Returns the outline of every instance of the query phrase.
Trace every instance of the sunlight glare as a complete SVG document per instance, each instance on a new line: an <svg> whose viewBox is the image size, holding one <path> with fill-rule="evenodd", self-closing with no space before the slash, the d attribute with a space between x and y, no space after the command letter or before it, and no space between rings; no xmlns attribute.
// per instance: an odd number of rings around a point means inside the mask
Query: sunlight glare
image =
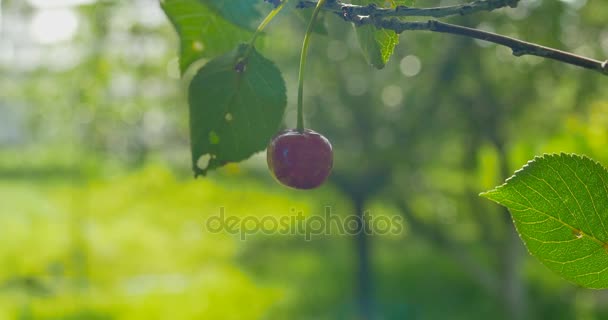
<svg viewBox="0 0 608 320"><path fill-rule="evenodd" d="M71 6L75 6L94 3L97 0L26 0L30 5L36 8L58 8Z"/></svg>
<svg viewBox="0 0 608 320"><path fill-rule="evenodd" d="M70 9L44 9L35 13L30 24L30 34L36 42L43 44L51 44L66 41L73 38L78 28L78 18L74 11Z"/></svg>

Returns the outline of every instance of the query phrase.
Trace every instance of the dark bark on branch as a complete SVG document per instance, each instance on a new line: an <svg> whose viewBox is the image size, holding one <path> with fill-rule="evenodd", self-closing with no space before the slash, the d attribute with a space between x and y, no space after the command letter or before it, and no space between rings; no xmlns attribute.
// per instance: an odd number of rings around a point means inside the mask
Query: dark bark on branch
<svg viewBox="0 0 608 320"><path fill-rule="evenodd" d="M608 75L608 60L602 61L593 59L556 49L489 32L433 20L422 22L407 22L394 17L417 16L424 16L441 17L468 14L480 11L489 11L506 6L515 7L520 0L480 0L467 4L447 7L423 8L397 7L397 9L385 9L374 6L361 6L347 5L337 1L328 1L324 9L335 13L358 26L372 24L378 28L392 30L398 33L409 31L421 30L458 35L490 42L510 48L514 56L531 55L549 59L595 71ZM300 1L299 8L306 8L317 2L305 1Z"/></svg>
<svg viewBox="0 0 608 320"><path fill-rule="evenodd" d="M403 22L394 18L389 20L383 19L374 23L378 27L393 30L398 33L409 30L422 30L459 35L486 41L509 47L515 56L531 55L554 60L588 69L597 71L608 76L608 61L601 61L581 56L571 53L551 48L505 36L481 30L455 25L433 20L426 22ZM367 18L362 18L362 23L373 23Z"/></svg>

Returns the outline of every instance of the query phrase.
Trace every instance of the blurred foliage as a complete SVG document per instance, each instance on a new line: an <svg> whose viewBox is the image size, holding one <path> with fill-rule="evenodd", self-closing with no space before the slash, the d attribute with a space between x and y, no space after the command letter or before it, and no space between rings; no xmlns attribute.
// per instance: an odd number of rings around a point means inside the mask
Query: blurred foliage
<svg viewBox="0 0 608 320"><path fill-rule="evenodd" d="M307 215L322 214L324 206L332 206L339 215L352 214L354 201L363 199L368 210L388 215L403 214L409 226L402 236L371 237L375 311L383 319L508 319L510 306L518 306L526 319L601 319L608 316L606 293L578 289L550 272L523 251L520 241L510 242L512 226L498 207L476 197L536 155L546 152L579 152L608 165L608 97L603 76L534 57L515 58L504 48L453 36L419 32L403 33L394 55L383 70L375 70L363 59L353 28L338 17L324 15L325 36L315 35L312 43L305 99L307 123L330 139L335 148L335 171L331 185L309 194L283 189L271 181L261 156L199 180L191 179L185 85L194 72L179 80L178 39L156 1L70 1L79 5L51 5L41 0L5 0L1 2L0 65L0 319L354 319L356 312L356 254L351 238L333 234L307 242L298 236L257 236L243 242L231 235L203 233L203 221L223 206L238 215L283 215L298 207ZM550 1L522 0L519 7L448 20L599 58L608 56L608 12L601 1ZM258 49L281 67L288 89L287 127L295 127L296 75L298 57L305 24L286 10L269 25ZM478 267L498 282L499 291L488 290L481 275L465 264ZM60 26L73 33L62 40L53 31ZM507 289L517 293L525 304L511 302ZM446 1L426 1L417 5L432 6ZM206 63L201 59L191 70ZM67 23L76 17L76 27Z"/></svg>
<svg viewBox="0 0 608 320"><path fill-rule="evenodd" d="M36 188L18 183L2 183L2 194L12 201L2 203L2 220L3 229L1 257L4 294L0 302L2 309L12 313L28 307L36 318L44 319L90 310L115 318L136 319L190 319L204 317L228 319L258 319L270 305L282 296L282 288L257 285L231 262L238 249L238 242L226 235L202 234L202 217L206 212L209 216L218 210L219 200L234 214L251 214L269 212L285 212L289 207L302 201L246 189L236 192L226 185L209 181L178 182L170 172L158 167L149 167L141 171L123 178L79 183L75 186L64 182ZM243 299L249 302L233 309L232 303ZM247 205L253 198L257 204L253 213Z"/></svg>

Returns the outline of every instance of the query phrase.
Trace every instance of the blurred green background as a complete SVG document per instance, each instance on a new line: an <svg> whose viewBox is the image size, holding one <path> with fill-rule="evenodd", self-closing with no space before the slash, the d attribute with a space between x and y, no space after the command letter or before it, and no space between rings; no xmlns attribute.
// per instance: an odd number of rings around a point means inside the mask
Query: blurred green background
<svg viewBox="0 0 608 320"><path fill-rule="evenodd" d="M186 88L192 72L179 80L177 36L155 0L0 0L0 319L530 319L605 319L608 315L608 292L580 289L556 276L525 252L506 211L476 195L496 185L531 158L545 152L577 152L608 165L608 97L605 76L533 57L514 58L507 49L464 38L423 32L402 34L396 53L383 71L374 70L363 61L351 27L333 15L324 18L328 34L313 37L305 99L308 126L328 136L335 148L335 170L330 182L319 190L304 193L283 188L269 178L263 153L194 181L190 172ZM447 20L500 33L598 58L608 57L608 6L600 0L522 0L519 7ZM300 210L305 216L322 215L328 205L336 215L346 216L367 210L373 214L404 217L405 230L397 235L359 237L331 234L305 241L303 235L255 235L242 242L236 235L208 233L203 228L206 220L224 208L227 214L238 216L284 216ZM296 69L304 24L286 10L270 25L259 49L282 69L288 88L287 127L295 126ZM455 4L459 1L419 1L420 6Z"/></svg>

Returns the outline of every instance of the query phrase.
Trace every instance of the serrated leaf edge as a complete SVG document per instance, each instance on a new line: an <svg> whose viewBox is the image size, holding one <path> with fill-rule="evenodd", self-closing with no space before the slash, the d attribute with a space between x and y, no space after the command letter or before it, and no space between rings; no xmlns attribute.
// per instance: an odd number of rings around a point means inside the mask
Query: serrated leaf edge
<svg viewBox="0 0 608 320"><path fill-rule="evenodd" d="M537 163L541 160L544 160L555 157L563 157L578 158L581 160L587 159L601 166L606 170L608 170L602 164L595 160L586 156L572 153L559 152L561 153L544 153L540 156L536 156L532 159L528 161L519 169L515 171L513 175L509 177L500 185L490 190L483 192L479 193L478 195L485 198L500 203L487 196L490 194L497 192L508 184L512 180L518 177L519 174L527 169L531 166Z"/></svg>
<svg viewBox="0 0 608 320"><path fill-rule="evenodd" d="M511 177L507 178L503 184L491 190L478 194L481 196L507 208L510 212L509 206L489 196L494 193L498 193L500 189L504 188L512 180L519 177L518 175L529 168L533 165L537 164L539 160L545 160L551 158L559 158L568 157L573 159L577 158L580 160L588 160L593 163L608 171L602 164L597 161L586 156L572 153L571 154L562 152L563 153L546 153L540 156L535 156L532 160L528 161L525 165L514 173ZM574 227L544 212L538 211L541 213L555 220L569 228L574 232L578 232L583 234L591 239L607 250L608 250L608 242L605 242L588 233ZM514 219L512 214L511 213L512 219Z"/></svg>
<svg viewBox="0 0 608 320"><path fill-rule="evenodd" d="M572 153L559 152L561 153L545 153L540 156L536 156L519 169L515 171L513 175L506 179L504 183L488 191L480 193L479 196L483 197L505 207L510 211L509 207L502 203L490 197L491 193L496 193L503 188L513 179L517 178L520 173L526 170L531 166L538 163L541 160L545 160L551 158L563 157L576 158L583 160L587 160L607 171L608 169L598 161L586 156ZM608 242L604 242L586 233L567 224L560 220L556 220L572 230L582 234L588 237L600 245L599 250L604 249L608 252ZM571 279L562 277L567 281L575 285L580 286L580 284ZM522 241L524 244L529 254L536 257L529 249L526 241ZM585 288L598 290L607 289L602 287L585 287ZM544 260L537 257L541 264L542 264L551 270L546 264ZM522 234L515 228L521 240L523 240ZM515 221L512 213L511 212L511 219L515 225ZM551 218L556 219L554 217L548 216Z"/></svg>

